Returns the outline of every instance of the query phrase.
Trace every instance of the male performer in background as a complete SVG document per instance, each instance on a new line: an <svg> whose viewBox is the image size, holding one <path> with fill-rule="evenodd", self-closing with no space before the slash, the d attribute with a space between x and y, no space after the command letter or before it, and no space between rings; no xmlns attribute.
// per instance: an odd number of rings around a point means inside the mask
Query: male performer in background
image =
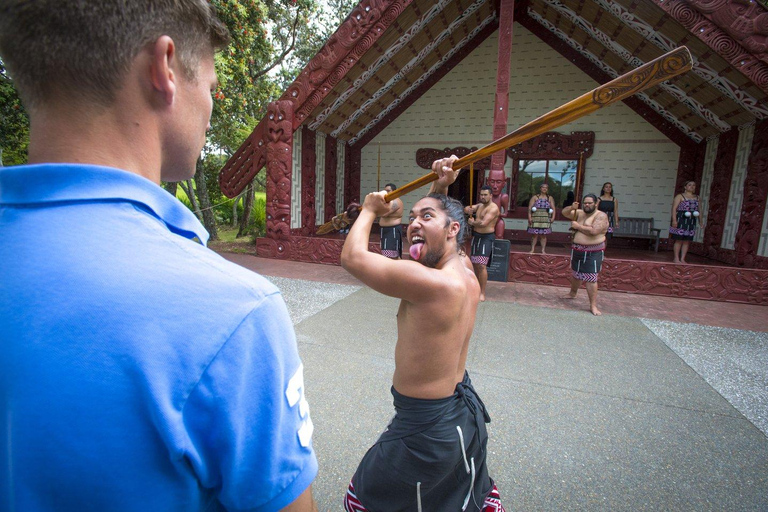
<svg viewBox="0 0 768 512"><path fill-rule="evenodd" d="M582 282L585 282L590 304L590 311L597 316L602 315L597 306L598 275L604 258L605 237L609 224L607 215L597 209L597 197L593 194L588 194L583 197L582 209L578 209L580 203L576 202L562 210L563 216L571 220L571 229L575 231L572 248L571 257L572 276L570 293L562 298L569 299L574 299Z"/></svg>
<svg viewBox="0 0 768 512"><path fill-rule="evenodd" d="M269 281L225 260L204 246L209 234L186 207L160 187L160 182L191 179L203 147L217 85L213 52L227 45L228 33L207 0L0 0L0 51L30 115L29 165L0 169L0 434L0 510L29 512L98 510L109 511L283 510L316 511L309 490L318 468L311 441L312 427L292 323L280 293Z"/></svg>
<svg viewBox="0 0 768 512"><path fill-rule="evenodd" d="M390 211L380 217L379 222L381 230L380 247L381 245L381 254L392 259L402 259L402 228L403 202L398 198L390 202ZM384 188L385 192L389 193L397 189L393 183L389 183Z"/></svg>
<svg viewBox="0 0 768 512"><path fill-rule="evenodd" d="M390 209L382 192L369 194L365 199L362 210L346 239L341 258L343 267L367 285L383 294L402 299L397 316L398 332L392 390L396 415L374 446L365 455L352 479L343 505L348 512L369 510L476 511L503 511L496 488L486 468L487 423L491 420L464 370L479 298L478 281L459 254L465 231L463 210L459 202L443 195L458 173L451 166L457 156L433 162L433 170L441 177L433 185L431 194L417 202L411 211L407 235L411 245L411 260L394 261L367 250L372 222Z"/></svg>
<svg viewBox="0 0 768 512"><path fill-rule="evenodd" d="M484 301L487 281L487 267L492 260L496 226L500 213L499 207L492 201L491 187L487 185L480 188L479 204L467 206L464 210L469 215L468 224L473 227L470 257L471 262L480 285L480 302Z"/></svg>

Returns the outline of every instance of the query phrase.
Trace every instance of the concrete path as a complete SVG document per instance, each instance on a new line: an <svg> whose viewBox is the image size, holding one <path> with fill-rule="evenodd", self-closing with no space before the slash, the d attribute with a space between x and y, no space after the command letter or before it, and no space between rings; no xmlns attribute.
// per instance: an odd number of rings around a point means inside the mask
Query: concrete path
<svg viewBox="0 0 768 512"><path fill-rule="evenodd" d="M768 333L605 314L598 319L584 312L498 301L480 304L467 368L491 415L488 467L497 481L507 510L713 511L728 510L768 511ZM282 290L294 319L315 430L314 442L321 468L313 489L320 511L341 511L341 498L359 461L393 415L390 392L398 301L351 282L339 284L270 277Z"/></svg>

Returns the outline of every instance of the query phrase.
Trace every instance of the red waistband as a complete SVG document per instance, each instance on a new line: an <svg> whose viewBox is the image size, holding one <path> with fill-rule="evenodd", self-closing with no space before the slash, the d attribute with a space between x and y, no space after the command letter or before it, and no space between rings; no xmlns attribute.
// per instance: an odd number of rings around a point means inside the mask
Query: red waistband
<svg viewBox="0 0 768 512"><path fill-rule="evenodd" d="M572 243L572 249L582 252L594 252L601 251L605 249L605 241L600 243L591 245L587 245Z"/></svg>

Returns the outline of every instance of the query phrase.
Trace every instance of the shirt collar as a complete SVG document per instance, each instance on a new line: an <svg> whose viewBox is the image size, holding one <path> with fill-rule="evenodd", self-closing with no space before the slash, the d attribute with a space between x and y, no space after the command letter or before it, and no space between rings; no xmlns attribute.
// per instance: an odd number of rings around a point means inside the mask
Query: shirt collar
<svg viewBox="0 0 768 512"><path fill-rule="evenodd" d="M37 164L1 168L0 173L0 205L29 205L51 203L96 202L125 201L138 205L164 223L169 230L184 237L206 245L209 235L194 214L178 200L161 187L146 178L130 172L108 167L77 164Z"/></svg>

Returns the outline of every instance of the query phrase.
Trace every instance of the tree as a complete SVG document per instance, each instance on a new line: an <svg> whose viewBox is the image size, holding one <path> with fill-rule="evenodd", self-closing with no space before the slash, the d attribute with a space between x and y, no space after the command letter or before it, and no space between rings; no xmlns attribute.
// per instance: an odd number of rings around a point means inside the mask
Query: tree
<svg viewBox="0 0 768 512"><path fill-rule="evenodd" d="M29 119L10 77L1 59L0 62L0 165L19 165L27 162L27 150L29 143Z"/></svg>

